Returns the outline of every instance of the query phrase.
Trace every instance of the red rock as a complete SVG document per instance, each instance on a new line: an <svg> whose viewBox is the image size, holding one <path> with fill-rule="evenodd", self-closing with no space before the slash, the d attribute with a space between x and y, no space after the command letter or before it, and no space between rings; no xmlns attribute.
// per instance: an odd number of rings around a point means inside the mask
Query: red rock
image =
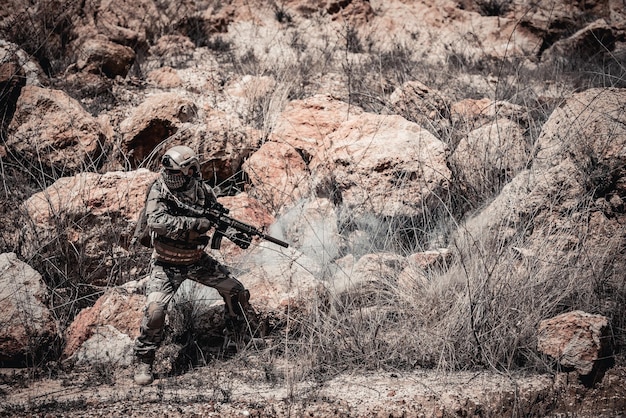
<svg viewBox="0 0 626 418"><path fill-rule="evenodd" d="M108 325L133 339L138 336L145 300L144 295L129 294L124 291L109 290L97 300L94 306L83 309L65 331L65 344L61 358L66 359L73 355L93 334L97 327Z"/></svg>
<svg viewBox="0 0 626 418"><path fill-rule="evenodd" d="M574 311L559 315L553 318L541 321L538 330L538 349L558 361L562 367L575 369L580 375L589 375L598 361L603 359L610 351L610 337L608 333L608 319L600 315L594 315L579 311Z"/></svg>

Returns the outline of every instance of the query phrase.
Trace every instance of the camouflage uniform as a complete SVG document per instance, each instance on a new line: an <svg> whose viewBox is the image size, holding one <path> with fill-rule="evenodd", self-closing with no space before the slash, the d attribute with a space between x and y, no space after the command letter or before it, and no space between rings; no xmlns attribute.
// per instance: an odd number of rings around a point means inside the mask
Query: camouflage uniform
<svg viewBox="0 0 626 418"><path fill-rule="evenodd" d="M140 334L135 343L135 356L143 362L152 363L156 351L162 340L167 306L182 282L187 279L215 288L225 301L225 320L227 328L234 329L244 321L244 314L251 311L248 301L249 293L239 281L224 266L203 251L209 238L197 230L198 218L188 216L175 200L194 207L209 207L216 203L216 198L211 189L198 179L192 178L189 184L181 190L169 190L161 179L157 180L150 189L146 201L146 210L147 220L153 239L154 250L152 255L150 276L146 291L147 298L140 330Z"/></svg>

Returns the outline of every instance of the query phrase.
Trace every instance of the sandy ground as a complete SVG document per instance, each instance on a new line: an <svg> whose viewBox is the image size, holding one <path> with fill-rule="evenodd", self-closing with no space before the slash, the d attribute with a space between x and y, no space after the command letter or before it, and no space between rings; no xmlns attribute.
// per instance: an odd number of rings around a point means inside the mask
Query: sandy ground
<svg viewBox="0 0 626 418"><path fill-rule="evenodd" d="M53 377L28 378L13 370L2 370L0 389L0 416L25 417L96 417L100 416L159 417L207 416L232 417L252 416L263 417L384 417L520 416L547 417L620 417L625 416L626 389L624 368L609 371L599 388L589 389L582 387L574 376L565 374L551 375L506 375L489 372L467 372L447 373L417 370L408 373L376 372L342 375L323 381L291 377L288 368L278 377L261 365L239 364L224 362L195 369L176 376L159 376L151 386L139 387L132 382L132 369L88 371L77 371Z"/></svg>

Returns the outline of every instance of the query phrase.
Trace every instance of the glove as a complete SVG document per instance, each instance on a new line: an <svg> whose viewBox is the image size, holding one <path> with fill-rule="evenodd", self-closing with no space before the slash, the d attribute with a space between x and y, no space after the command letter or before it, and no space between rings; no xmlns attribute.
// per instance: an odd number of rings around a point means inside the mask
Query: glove
<svg viewBox="0 0 626 418"><path fill-rule="evenodd" d="M210 230L212 226L211 222L207 219L203 218L195 218L191 226L191 229L199 234L203 234Z"/></svg>
<svg viewBox="0 0 626 418"><path fill-rule="evenodd" d="M231 241L233 242L239 247L243 249L247 249L250 246L252 238L246 234L241 232L238 232L232 236Z"/></svg>

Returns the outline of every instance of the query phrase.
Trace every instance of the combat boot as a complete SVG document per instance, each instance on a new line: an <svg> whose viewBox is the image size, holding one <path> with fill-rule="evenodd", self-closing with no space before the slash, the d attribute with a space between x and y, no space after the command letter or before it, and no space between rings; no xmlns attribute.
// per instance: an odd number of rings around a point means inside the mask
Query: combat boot
<svg viewBox="0 0 626 418"><path fill-rule="evenodd" d="M137 365L135 370L134 379L135 383L139 385L148 385L152 383L154 379L152 368L152 362L147 360L141 359Z"/></svg>
<svg viewBox="0 0 626 418"><path fill-rule="evenodd" d="M264 338L258 338L259 331L258 319L256 315L244 315L235 317L225 316L225 327L223 331L224 339L223 350L226 352L238 352L246 348L262 349L265 345Z"/></svg>

